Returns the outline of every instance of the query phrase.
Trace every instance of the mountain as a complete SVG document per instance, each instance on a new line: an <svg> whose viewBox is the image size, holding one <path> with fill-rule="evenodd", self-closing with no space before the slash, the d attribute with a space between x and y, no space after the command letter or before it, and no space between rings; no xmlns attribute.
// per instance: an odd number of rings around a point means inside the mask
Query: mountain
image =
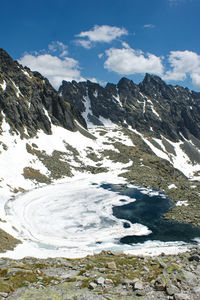
<svg viewBox="0 0 200 300"><path fill-rule="evenodd" d="M58 91L53 88L47 79L37 72L33 72L12 59L4 50L0 48L0 189L1 205L0 221L1 228L24 241L31 238L23 233L27 223L19 226L22 218L27 222L28 218L26 206L33 207L28 196L42 191L36 188L48 185L47 190L55 184L68 183L73 192L70 196L72 200L74 193L81 198L83 191L93 184L110 183L131 183L138 186L163 192L167 195L176 203L165 216L165 218L193 224L200 226L200 205L199 201L200 185L200 94L183 87L168 85L158 77L147 74L142 82L137 85L127 78L123 78L116 84L109 83L104 87L92 82L63 82ZM22 205L15 211L14 206L18 199L26 199L26 194L28 203L21 201ZM36 210L44 205L39 196L36 202ZM45 237L41 235L41 245ZM91 197L88 191L86 199ZM35 233L31 232L32 238Z"/></svg>
<svg viewBox="0 0 200 300"><path fill-rule="evenodd" d="M4 117L10 126L12 131L18 133L22 136L26 134L30 137L35 136L38 130L42 130L47 134L51 134L51 123L65 128L70 130L75 131L76 127L74 120L77 119L81 122L85 123L76 111L75 113L66 102L62 98L58 96L56 91L52 87L47 79L37 72L31 72L28 67L23 68L17 61L13 61L11 57L2 49L0 49L0 86L1 90L0 99L0 123L3 122Z"/></svg>
<svg viewBox="0 0 200 300"><path fill-rule="evenodd" d="M130 125L134 129L160 139L161 135L175 142L183 138L188 139L192 138L194 141L200 138L200 94L179 86L175 87L168 85L157 76L146 74L144 80L138 85L134 84L130 79L122 78L117 85L108 83L105 88L95 83L89 81L78 83L74 81L70 82L63 81L59 91L65 100L71 103L75 108L81 112L89 124L92 123L98 125L102 125L101 118L110 119L113 123L124 126Z"/></svg>

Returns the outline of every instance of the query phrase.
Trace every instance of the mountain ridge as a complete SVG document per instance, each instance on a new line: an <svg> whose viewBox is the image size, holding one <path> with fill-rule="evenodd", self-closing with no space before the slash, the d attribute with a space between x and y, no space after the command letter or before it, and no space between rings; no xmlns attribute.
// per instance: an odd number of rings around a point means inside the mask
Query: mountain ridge
<svg viewBox="0 0 200 300"><path fill-rule="evenodd" d="M146 74L144 80L138 85L134 84L133 81L123 77L116 85L108 83L104 88L97 84L89 81L77 83L76 81L68 82L64 81L59 89L59 92L65 100L69 102L83 113L85 110L85 99L89 96L91 110L89 116L85 116L91 122L100 117L108 118L113 122L122 126L129 125L134 129L136 129L144 133L153 134L157 137L162 134L173 141L177 141L182 139L182 135L187 139L192 136L199 139L200 135L200 120L199 116L200 108L200 93L194 92L182 87L168 85L162 80L158 76Z"/></svg>
<svg viewBox="0 0 200 300"><path fill-rule="evenodd" d="M13 61L11 57L2 49L0 49L0 86L1 90L0 99L0 108L1 112L0 117L0 123L3 119L3 113L6 117L6 119L13 130L23 135L25 134L25 127L26 129L26 133L30 136L35 136L38 130L41 129L47 134L51 134L51 123L62 126L67 129L74 131L77 129L73 119L77 119L84 125L84 121L79 114L79 113L69 106L57 93L46 78L44 78L39 72L33 72L27 67L22 67L17 61Z"/></svg>

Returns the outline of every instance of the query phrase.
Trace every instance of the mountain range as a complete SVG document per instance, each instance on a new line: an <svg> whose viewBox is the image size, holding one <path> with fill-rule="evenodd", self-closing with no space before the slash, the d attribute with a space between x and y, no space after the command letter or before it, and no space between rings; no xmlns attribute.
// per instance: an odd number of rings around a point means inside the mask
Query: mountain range
<svg viewBox="0 0 200 300"><path fill-rule="evenodd" d="M176 203L164 217L167 218L200 226L200 204L199 200L200 184L200 94L180 86L167 85L162 79L157 76L147 74L139 85L126 78L122 78L117 84L107 83L105 87L89 81L83 82L69 82L63 81L57 92L48 80L39 73L21 65L10 57L4 50L0 48L0 162L1 228L14 235L13 228L10 228L8 222L2 222L8 219L5 208L8 199L14 199L26 192L45 185L59 183L71 178L100 174L108 180L113 178L164 192ZM7 245L3 244L1 250L5 249Z"/></svg>

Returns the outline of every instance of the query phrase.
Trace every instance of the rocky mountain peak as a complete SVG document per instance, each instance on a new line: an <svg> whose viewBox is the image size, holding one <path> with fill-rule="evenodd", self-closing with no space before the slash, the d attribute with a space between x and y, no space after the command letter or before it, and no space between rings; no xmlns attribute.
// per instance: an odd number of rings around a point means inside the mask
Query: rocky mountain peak
<svg viewBox="0 0 200 300"><path fill-rule="evenodd" d="M43 130L46 134L51 134L51 128L52 124L63 126L65 128L73 131L77 129L74 120L77 119L85 125L84 121L78 112L76 111L60 97L56 91L51 85L47 79L37 72L33 72L28 68L22 66L11 58L2 48L0 51L0 129L2 126L3 121L7 122L10 126L11 131L18 133L22 136L32 136L36 135L38 130Z"/></svg>
<svg viewBox="0 0 200 300"><path fill-rule="evenodd" d="M132 127L140 132L156 137L164 136L174 141L178 141L184 137L188 138L192 136L196 138L200 138L200 119L199 94L182 87L176 86L168 85L159 77L154 75L146 74L144 80L138 85L125 77L120 80L117 85L109 83L103 88L99 84L88 81L79 83L75 82L70 83L63 82L60 90L65 100L70 102L76 109L80 110L85 119L88 124L95 120L95 124L102 117L111 121L114 123Z"/></svg>
<svg viewBox="0 0 200 300"><path fill-rule="evenodd" d="M125 89L123 90L133 88L136 86L133 82L134 81L130 80L125 77L121 78L117 85L118 88L121 89Z"/></svg>
<svg viewBox="0 0 200 300"><path fill-rule="evenodd" d="M11 72L11 70L12 70L16 72L18 68L18 63L14 61L13 60L10 56L4 49L0 48L0 72L9 72L7 71Z"/></svg>
<svg viewBox="0 0 200 300"><path fill-rule="evenodd" d="M139 84L140 90L151 97L156 98L158 101L161 97L162 98L170 99L174 97L174 93L173 88L172 86L168 85L158 76L154 75L146 74L143 81Z"/></svg>

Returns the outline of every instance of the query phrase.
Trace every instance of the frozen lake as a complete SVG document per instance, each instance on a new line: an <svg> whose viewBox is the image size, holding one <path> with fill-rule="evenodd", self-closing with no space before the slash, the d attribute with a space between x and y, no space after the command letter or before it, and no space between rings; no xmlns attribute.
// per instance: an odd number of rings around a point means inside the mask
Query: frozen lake
<svg viewBox="0 0 200 300"><path fill-rule="evenodd" d="M153 190L137 187L139 186L127 185L118 179L104 178L104 181L101 176L96 175L85 178L73 179L68 182L60 184L46 186L21 195L17 198L8 200L5 204L6 220L12 230L12 234L19 238L23 243L14 250L1 255L1 257L6 257L21 258L25 256L46 257L55 257L59 256L70 257L80 257L104 250L110 250L122 251L133 254L158 254L162 252L171 253L176 253L184 250L192 243L194 238L200 237L200 228L196 228L189 225L169 222L162 220L161 215L168 210L172 203L165 195Z"/></svg>

